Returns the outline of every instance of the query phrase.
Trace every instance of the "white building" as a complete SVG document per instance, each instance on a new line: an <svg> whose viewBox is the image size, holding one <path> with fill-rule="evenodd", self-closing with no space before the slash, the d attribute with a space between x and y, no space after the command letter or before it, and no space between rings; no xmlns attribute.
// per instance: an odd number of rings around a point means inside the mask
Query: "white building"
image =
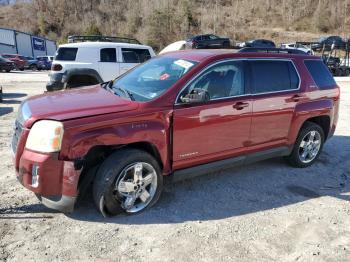
<svg viewBox="0 0 350 262"><path fill-rule="evenodd" d="M31 34L18 31L12 29L0 28L0 54L17 54L34 57L41 56L53 56L56 51L56 42L42 37L31 35Z"/></svg>

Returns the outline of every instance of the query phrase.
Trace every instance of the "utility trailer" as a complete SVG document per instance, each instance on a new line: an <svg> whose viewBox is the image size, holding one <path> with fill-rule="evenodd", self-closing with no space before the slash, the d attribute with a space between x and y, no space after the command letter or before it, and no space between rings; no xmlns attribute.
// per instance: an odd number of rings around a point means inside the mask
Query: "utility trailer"
<svg viewBox="0 0 350 262"><path fill-rule="evenodd" d="M315 52L319 53L322 57L324 62L327 66L333 75L334 76L350 76L350 39L342 44L321 44L318 42L298 42L295 44L301 44L309 47Z"/></svg>

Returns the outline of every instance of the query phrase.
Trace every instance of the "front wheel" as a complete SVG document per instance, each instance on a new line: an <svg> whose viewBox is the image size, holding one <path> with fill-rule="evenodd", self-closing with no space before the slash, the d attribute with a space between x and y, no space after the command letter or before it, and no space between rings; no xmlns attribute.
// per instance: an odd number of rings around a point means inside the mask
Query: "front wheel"
<svg viewBox="0 0 350 262"><path fill-rule="evenodd" d="M149 154L143 151L135 149L123 149L114 153L106 159L98 170L93 185L93 193L94 201L98 210L105 216L116 215L121 212L125 212L130 214L134 213L138 213L155 204L159 198L163 187L163 181L160 168L158 162Z"/></svg>
<svg viewBox="0 0 350 262"><path fill-rule="evenodd" d="M324 133L323 129L318 125L312 122L306 122L299 133L298 137L295 144L292 152L287 158L288 161L292 166L302 168L307 167L311 165L316 161L320 154L325 140Z"/></svg>

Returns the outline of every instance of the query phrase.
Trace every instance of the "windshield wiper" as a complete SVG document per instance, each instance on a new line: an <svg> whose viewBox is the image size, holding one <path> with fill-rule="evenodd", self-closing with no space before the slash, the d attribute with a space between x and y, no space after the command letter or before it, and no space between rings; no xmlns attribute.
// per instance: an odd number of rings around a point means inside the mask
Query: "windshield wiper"
<svg viewBox="0 0 350 262"><path fill-rule="evenodd" d="M101 83L101 86L105 89L115 94L116 95L120 96L120 94L118 94L117 90L121 91L124 95L132 101L136 101L135 100L132 93L125 89L121 87L113 87L113 85L114 81L112 80L110 81L109 81Z"/></svg>
<svg viewBox="0 0 350 262"><path fill-rule="evenodd" d="M112 88L114 92L114 93L118 95L116 91L117 90L118 90L125 94L127 97L128 98L132 101L136 101L135 100L132 93L125 89L121 87L112 87Z"/></svg>
<svg viewBox="0 0 350 262"><path fill-rule="evenodd" d="M107 90L111 91L111 86L113 82L113 80L109 80L111 81L104 82L100 84L101 86L102 87Z"/></svg>

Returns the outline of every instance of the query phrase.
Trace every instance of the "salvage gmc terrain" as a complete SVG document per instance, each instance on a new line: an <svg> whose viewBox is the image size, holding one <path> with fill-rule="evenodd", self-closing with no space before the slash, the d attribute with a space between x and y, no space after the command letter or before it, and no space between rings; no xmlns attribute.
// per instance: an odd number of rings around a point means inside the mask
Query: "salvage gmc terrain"
<svg viewBox="0 0 350 262"><path fill-rule="evenodd" d="M312 165L317 159L325 142L334 134L338 117L340 91L329 71L320 58L306 55L252 52L234 53L230 50L188 50L169 53L152 59L140 65L113 81L99 85L46 94L32 97L22 103L16 119L12 147L17 178L25 187L34 192L45 206L64 212L71 212L78 197L92 184L93 196L96 206L103 215L114 215L120 212L137 213L154 204L161 194L164 176L176 180L212 171L274 157L283 156L294 167L306 167Z"/></svg>

